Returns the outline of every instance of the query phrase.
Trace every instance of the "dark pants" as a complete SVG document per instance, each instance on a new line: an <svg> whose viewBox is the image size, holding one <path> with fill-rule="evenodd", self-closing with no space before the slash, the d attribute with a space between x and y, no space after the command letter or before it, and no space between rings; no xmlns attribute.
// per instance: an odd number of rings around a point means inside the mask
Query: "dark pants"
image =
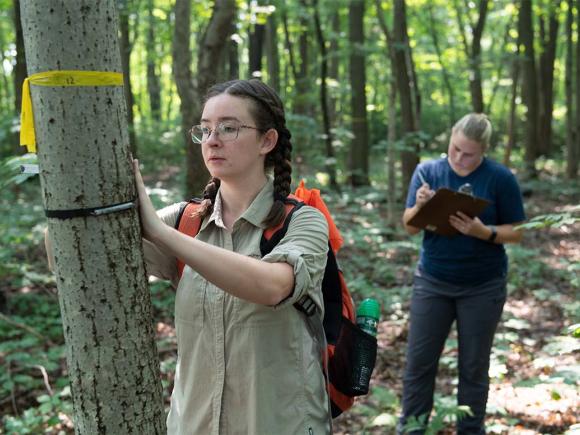
<svg viewBox="0 0 580 435"><path fill-rule="evenodd" d="M410 325L403 387L402 414L399 424L399 432L410 416L430 415L433 405L433 395L439 359L452 324L456 319L458 336L458 366L459 370L458 405L469 405L473 413L473 417L466 417L457 423L457 435L485 434L484 420L489 384L488 370L493 337L502 312L506 297L505 278L499 278L474 286L460 286L442 282L418 270L415 275L411 307ZM424 433L419 431L412 434Z"/></svg>

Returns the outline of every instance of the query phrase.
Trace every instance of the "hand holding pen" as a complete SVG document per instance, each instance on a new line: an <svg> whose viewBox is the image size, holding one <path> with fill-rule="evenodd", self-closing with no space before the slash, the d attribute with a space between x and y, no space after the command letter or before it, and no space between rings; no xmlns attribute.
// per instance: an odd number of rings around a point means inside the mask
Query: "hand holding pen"
<svg viewBox="0 0 580 435"><path fill-rule="evenodd" d="M416 204L420 209L435 193L430 187L430 186L426 181L424 177L420 172L416 172L419 178L422 183L421 187L417 190L416 195Z"/></svg>

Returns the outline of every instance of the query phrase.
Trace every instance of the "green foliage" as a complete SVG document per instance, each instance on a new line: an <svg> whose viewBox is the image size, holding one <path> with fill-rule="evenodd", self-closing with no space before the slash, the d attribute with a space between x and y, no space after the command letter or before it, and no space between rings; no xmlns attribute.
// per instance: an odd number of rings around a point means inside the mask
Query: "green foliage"
<svg viewBox="0 0 580 435"><path fill-rule="evenodd" d="M565 212L539 215L533 218L528 222L517 226L516 229L532 229L555 228L560 228L564 226L570 226L580 222L580 205L577 205L570 210Z"/></svg>
<svg viewBox="0 0 580 435"><path fill-rule="evenodd" d="M426 435L435 435L448 426L468 416L473 416L471 409L467 406L453 404L455 403L455 397L440 397L435 395L434 414L429 421L426 415L409 418L403 428L405 434L417 430L424 430Z"/></svg>

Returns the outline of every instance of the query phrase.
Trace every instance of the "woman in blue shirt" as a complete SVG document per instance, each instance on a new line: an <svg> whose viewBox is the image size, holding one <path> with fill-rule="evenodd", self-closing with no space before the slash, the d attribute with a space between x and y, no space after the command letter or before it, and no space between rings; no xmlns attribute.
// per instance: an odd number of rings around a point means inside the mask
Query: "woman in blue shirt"
<svg viewBox="0 0 580 435"><path fill-rule="evenodd" d="M489 386L488 370L493 337L502 312L506 296L507 258L503 244L521 242L522 232L513 228L526 219L519 187L514 175L504 166L485 157L492 131L491 123L485 115L472 113L463 117L453 127L447 156L418 165L411 180L403 220L407 232L412 235L422 230L407 224L438 189L443 187L455 190L469 189L473 195L489 200L490 204L479 217L472 218L460 212L449 217L449 223L460 233L455 236L444 236L425 230L419 263L415 273L403 390L402 413L399 426L400 431L410 417L428 416L432 409L435 380L439 358L453 322L457 321L459 382L458 387L458 404L470 406L473 415L458 421L457 434L485 434L484 418Z"/></svg>

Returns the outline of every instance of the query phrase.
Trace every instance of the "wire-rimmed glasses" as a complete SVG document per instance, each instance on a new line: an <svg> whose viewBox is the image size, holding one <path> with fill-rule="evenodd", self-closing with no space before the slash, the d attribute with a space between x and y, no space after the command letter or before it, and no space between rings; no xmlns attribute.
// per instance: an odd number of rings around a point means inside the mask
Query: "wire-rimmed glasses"
<svg viewBox="0 0 580 435"><path fill-rule="evenodd" d="M192 141L199 144L203 143L208 140L212 133L215 133L222 142L232 141L238 138L239 130L244 128L247 129L252 129L260 131L265 131L259 128L234 122L229 121L227 122L221 122L213 129L204 125L196 125L191 128L190 132Z"/></svg>

